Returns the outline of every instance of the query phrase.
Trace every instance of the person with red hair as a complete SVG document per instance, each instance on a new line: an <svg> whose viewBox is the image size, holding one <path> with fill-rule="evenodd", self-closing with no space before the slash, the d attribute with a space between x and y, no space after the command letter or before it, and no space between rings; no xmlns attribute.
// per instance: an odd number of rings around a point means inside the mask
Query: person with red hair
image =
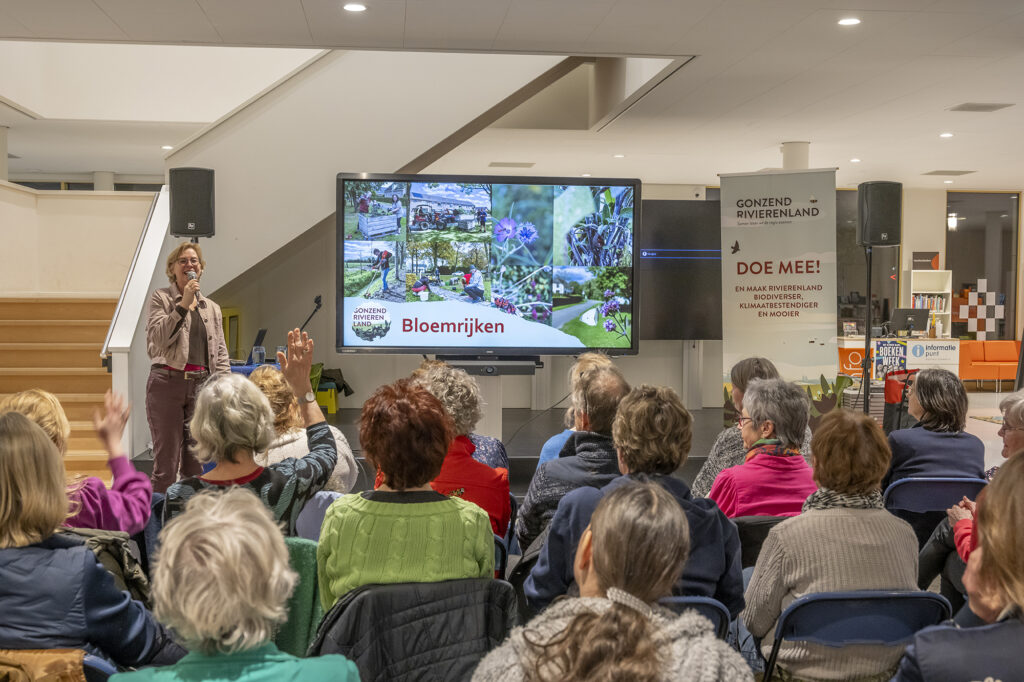
<svg viewBox="0 0 1024 682"><path fill-rule="evenodd" d="M439 400L424 387L407 378L378 388L364 404L360 420L359 439L368 462L381 473L383 482L376 490L340 497L326 512L317 551L318 578L322 606L327 612L341 596L362 585L413 582L435 582L454 579L493 577L494 568L494 541L488 514L473 502L435 492L429 483L437 477L454 436L454 423Z"/></svg>

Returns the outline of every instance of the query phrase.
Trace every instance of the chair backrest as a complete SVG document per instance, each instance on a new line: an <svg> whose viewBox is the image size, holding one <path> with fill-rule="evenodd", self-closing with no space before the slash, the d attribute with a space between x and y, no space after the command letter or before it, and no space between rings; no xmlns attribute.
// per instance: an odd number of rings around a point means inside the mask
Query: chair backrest
<svg viewBox="0 0 1024 682"><path fill-rule="evenodd" d="M464 579L432 583L410 583L362 586L342 597L324 618L307 655L341 654L353 661L359 669L362 682L429 680L468 680L486 653L505 639L513 627L515 615L515 596L510 585L504 581L488 579Z"/></svg>
<svg viewBox="0 0 1024 682"><path fill-rule="evenodd" d="M885 507L913 512L943 511L960 502L963 497L974 500L987 483L984 479L961 477L917 477L897 480L888 486L883 495Z"/></svg>
<svg viewBox="0 0 1024 682"><path fill-rule="evenodd" d="M673 596L660 599L658 603L680 614L689 609L693 609L712 622L718 639L726 639L731 618L727 608L720 602L710 597L698 596Z"/></svg>
<svg viewBox="0 0 1024 682"><path fill-rule="evenodd" d="M333 502L344 494L332 491L320 491L311 498L307 500L296 519L295 535L315 542L319 540L321 529L326 512Z"/></svg>
<svg viewBox="0 0 1024 682"><path fill-rule="evenodd" d="M515 536L514 528L518 513L519 504L517 499L514 494L510 492L509 494L510 500L510 518L508 527L505 534L505 541L506 547L511 548L511 544L512 540Z"/></svg>
<svg viewBox="0 0 1024 682"><path fill-rule="evenodd" d="M506 568L508 557L508 550L503 537L494 534L495 556L495 577L502 577Z"/></svg>
<svg viewBox="0 0 1024 682"><path fill-rule="evenodd" d="M317 563L316 559L317 542L300 537L286 537L285 541L289 554L290 567L298 574L299 579L286 605L288 617L275 634L274 642L280 650L300 657L304 655L310 643L314 638L323 613L318 590Z"/></svg>
<svg viewBox="0 0 1024 682"><path fill-rule="evenodd" d="M940 623L950 617L950 603L939 594L921 591L849 591L806 595L791 603L782 613L777 622L774 645L763 677L770 680L782 641L803 641L834 647L862 644L888 645L893 646L905 644L922 628Z"/></svg>
<svg viewBox="0 0 1024 682"><path fill-rule="evenodd" d="M737 527L741 546L741 564L744 569L755 565L763 543L771 529L776 525L790 517L774 516L742 516L731 519Z"/></svg>

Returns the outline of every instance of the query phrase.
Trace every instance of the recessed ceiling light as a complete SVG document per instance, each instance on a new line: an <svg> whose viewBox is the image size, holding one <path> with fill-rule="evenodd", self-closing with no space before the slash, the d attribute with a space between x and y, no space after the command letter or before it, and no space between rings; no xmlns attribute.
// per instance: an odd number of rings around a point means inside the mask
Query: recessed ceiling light
<svg viewBox="0 0 1024 682"><path fill-rule="evenodd" d="M953 180L943 180L944 184L953 184Z"/></svg>
<svg viewBox="0 0 1024 682"><path fill-rule="evenodd" d="M582 172L581 177L591 177L591 173L583 173Z"/></svg>
<svg viewBox="0 0 1024 682"><path fill-rule="evenodd" d="M944 133L940 133L939 137L942 138L949 138L953 137L953 133L949 132L942 132Z"/></svg>
<svg viewBox="0 0 1024 682"><path fill-rule="evenodd" d="M362 12L367 9L365 5L360 3L351 2L343 5L343 9L350 12Z"/></svg>
<svg viewBox="0 0 1024 682"><path fill-rule="evenodd" d="M613 158L623 158L626 156L623 154L615 154L614 153Z"/></svg>
<svg viewBox="0 0 1024 682"><path fill-rule="evenodd" d="M861 20L859 18L849 17L838 20L838 24L842 26L851 26L860 24Z"/></svg>
<svg viewBox="0 0 1024 682"><path fill-rule="evenodd" d="M163 150L172 150L173 148L173 146L169 145L164 145L160 148Z"/></svg>
<svg viewBox="0 0 1024 682"><path fill-rule="evenodd" d="M861 161L861 159L857 158L854 158L850 159L851 164L852 163L860 163Z"/></svg>

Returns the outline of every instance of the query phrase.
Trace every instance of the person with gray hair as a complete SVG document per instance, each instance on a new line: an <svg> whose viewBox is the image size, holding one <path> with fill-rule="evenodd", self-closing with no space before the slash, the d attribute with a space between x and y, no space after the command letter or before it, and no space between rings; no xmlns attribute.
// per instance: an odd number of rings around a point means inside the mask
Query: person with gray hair
<svg viewBox="0 0 1024 682"><path fill-rule="evenodd" d="M188 500L202 490L239 486L249 488L261 498L277 520L286 522L285 532L290 535L295 533L295 522L305 502L326 486L337 462L337 446L313 394L310 379L313 342L306 333L296 329L288 333L287 354L278 352L277 357L284 377L297 401L306 431L309 453L302 458L289 458L265 467L256 463L255 456L266 451L275 438L274 413L267 398L253 382L238 374L219 374L204 385L197 398L195 414L190 424L197 461L216 465L203 475L184 479L168 488L163 517L165 523L183 511Z"/></svg>
<svg viewBox="0 0 1024 682"><path fill-rule="evenodd" d="M566 442L557 459L541 465L532 479L516 522L515 530L521 549L525 552L533 541L542 533L554 515L560 500L570 491L586 486L601 488L619 475L618 459L612 436L612 427L620 401L629 393L630 387L620 370L612 365L595 366L580 376L572 396L572 406L575 422L575 430Z"/></svg>
<svg viewBox="0 0 1024 682"><path fill-rule="evenodd" d="M803 503L816 488L810 467L801 455L800 448L809 419L810 401L805 391L795 384L776 378L751 381L744 395L741 414L737 419L746 452L744 464L723 470L716 479L708 495L729 518L752 515L765 516L795 516L800 513Z"/></svg>
<svg viewBox="0 0 1024 682"><path fill-rule="evenodd" d="M453 421L456 436L449 446L440 471L430 484L433 490L449 497L455 495L474 503L488 513L493 534L503 537L506 533L512 516L507 468L493 468L474 458L476 447L469 434L481 416L480 390L475 379L464 370L453 367L446 363L434 361L414 373L414 380L439 400ZM378 474L378 484L383 482L382 474Z"/></svg>
<svg viewBox="0 0 1024 682"><path fill-rule="evenodd" d="M953 373L943 369L929 368L916 373L908 384L908 413L919 422L911 428L892 431L889 435L889 444L892 451L891 465L882 482L882 491L898 480L914 477L957 477L980 478L984 476L984 445L980 439L965 431L967 412L967 396L962 381ZM896 514L911 524L917 534L919 548L923 548L932 532L945 516L944 512L908 512L897 509Z"/></svg>
<svg viewBox="0 0 1024 682"><path fill-rule="evenodd" d="M177 682L202 679L271 680L293 679L357 681L360 677L354 663L337 654L302 659L280 651L271 640L277 627L288 618L287 602L299 578L291 568L286 543L270 511L251 490L236 487L222 491L205 491L189 500L185 511L170 522L161 534L162 543L153 574L154 613L159 621L171 628L191 652L174 665L137 671L116 676L131 682Z"/></svg>
<svg viewBox="0 0 1024 682"><path fill-rule="evenodd" d="M743 463L747 451L737 425L733 422L720 432L691 486L691 494L696 497L707 497L715 479L722 470ZM738 415L742 410L743 396L750 382L756 379L765 379L778 378L779 374L775 366L769 359L761 357L750 357L739 361L732 368L730 374L732 405ZM804 458L810 465L811 453L810 444L812 435L809 427L805 429L801 449Z"/></svg>

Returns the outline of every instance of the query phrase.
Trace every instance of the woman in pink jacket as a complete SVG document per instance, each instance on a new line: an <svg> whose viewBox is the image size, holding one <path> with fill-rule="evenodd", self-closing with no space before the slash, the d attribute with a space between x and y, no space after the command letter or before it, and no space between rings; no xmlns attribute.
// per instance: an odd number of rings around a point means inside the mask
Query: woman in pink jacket
<svg viewBox="0 0 1024 682"><path fill-rule="evenodd" d="M102 414L97 410L93 419L94 428L108 455L107 463L112 473L112 485L110 489L97 477L74 477L69 479L67 488L71 515L63 524L70 527L120 531L133 535L143 530L151 514L152 487L147 476L137 471L122 451L121 438L128 416L128 410L121 397L108 391L105 397L105 408ZM7 412L19 412L39 425L55 444L62 456L66 455L68 438L72 428L58 399L49 392L39 389L30 389L10 396L0 402L0 414Z"/></svg>
<svg viewBox="0 0 1024 682"><path fill-rule="evenodd" d="M736 420L747 451L744 463L724 470L716 478L709 495L729 518L754 515L775 516L797 516L806 498L816 490L811 468L801 455L800 448L809 418L809 400L805 392L795 384L779 379L761 379L750 382L743 396L741 416Z"/></svg>

